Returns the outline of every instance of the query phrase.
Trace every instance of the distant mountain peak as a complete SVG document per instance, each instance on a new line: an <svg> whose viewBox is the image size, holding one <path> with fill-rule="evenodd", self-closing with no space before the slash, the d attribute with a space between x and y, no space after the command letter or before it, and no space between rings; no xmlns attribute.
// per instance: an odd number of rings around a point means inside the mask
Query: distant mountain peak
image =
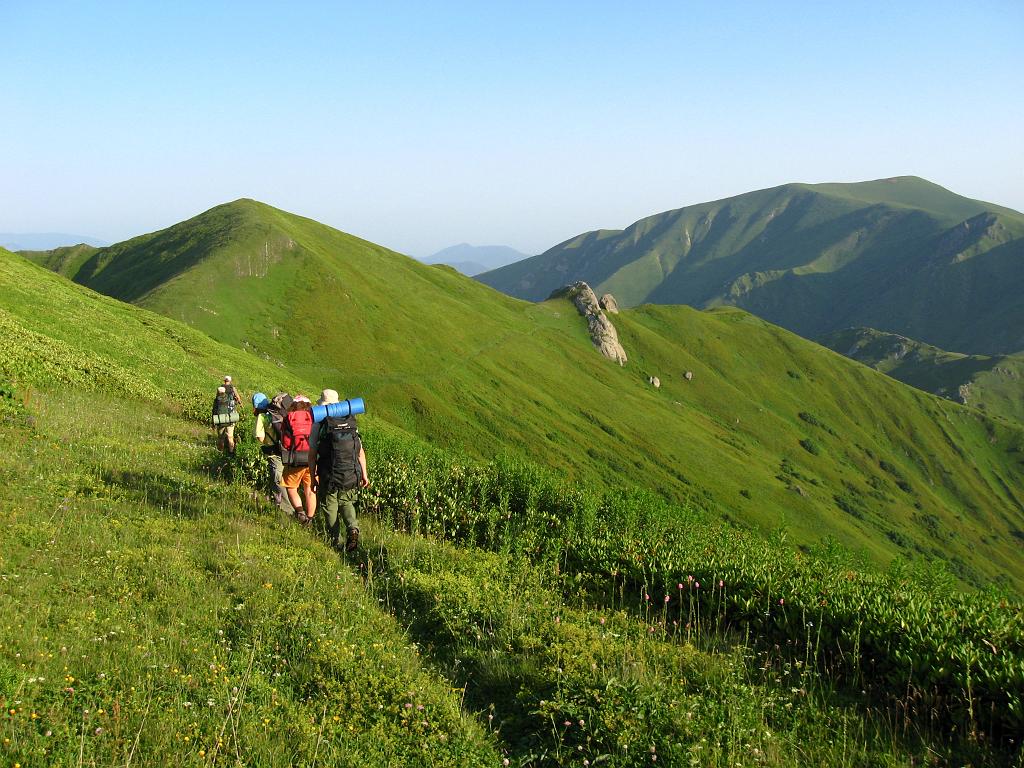
<svg viewBox="0 0 1024 768"><path fill-rule="evenodd" d="M442 249L423 260L429 264L445 264L453 267L468 276L474 276L481 273L499 268L528 258L527 254L522 253L508 246L500 245L475 246L464 242Z"/></svg>

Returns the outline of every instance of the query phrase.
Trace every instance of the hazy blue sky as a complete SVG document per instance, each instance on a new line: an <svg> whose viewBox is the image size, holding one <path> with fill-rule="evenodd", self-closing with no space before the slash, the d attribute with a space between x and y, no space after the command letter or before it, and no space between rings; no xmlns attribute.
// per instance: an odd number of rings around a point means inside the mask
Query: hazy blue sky
<svg viewBox="0 0 1024 768"><path fill-rule="evenodd" d="M791 181L853 181L905 174L921 175L962 194L1024 210L1024 1L956 2L573 2L457 3L57 2L0 0L0 231L70 231L115 241L164 227L228 200L250 196L405 252L423 256L453 243L506 244L533 254L586 229L622 227L647 214Z"/></svg>

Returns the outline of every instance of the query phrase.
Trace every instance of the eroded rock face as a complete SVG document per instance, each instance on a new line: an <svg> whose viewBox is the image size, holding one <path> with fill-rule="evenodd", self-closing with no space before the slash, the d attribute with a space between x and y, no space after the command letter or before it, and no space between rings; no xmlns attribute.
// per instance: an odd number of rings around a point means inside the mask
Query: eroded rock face
<svg viewBox="0 0 1024 768"><path fill-rule="evenodd" d="M603 310L609 313L618 314L619 310L617 303L613 295L609 293L605 293L600 299L600 305Z"/></svg>
<svg viewBox="0 0 1024 768"><path fill-rule="evenodd" d="M626 353L618 339L617 332L612 323L603 312L595 294L588 284L584 282L576 282L564 289L557 291L552 295L565 295L572 300L577 309L587 320L589 333L592 341L602 355L617 362L622 366L627 360Z"/></svg>

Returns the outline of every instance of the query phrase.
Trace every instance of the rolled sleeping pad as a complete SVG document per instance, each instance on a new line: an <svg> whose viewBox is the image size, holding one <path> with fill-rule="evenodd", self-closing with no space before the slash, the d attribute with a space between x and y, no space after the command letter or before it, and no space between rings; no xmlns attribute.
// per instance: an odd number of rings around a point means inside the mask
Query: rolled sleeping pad
<svg viewBox="0 0 1024 768"><path fill-rule="evenodd" d="M225 414L214 414L212 418L213 424L216 426L228 425L237 423L239 420L239 413L233 410Z"/></svg>
<svg viewBox="0 0 1024 768"><path fill-rule="evenodd" d="M253 408L256 410L265 410L269 405L269 400L266 394L260 392L253 395L252 400Z"/></svg>
<svg viewBox="0 0 1024 768"><path fill-rule="evenodd" d="M312 407L312 415L315 423L319 423L328 417L339 418L345 418L350 415L356 415L365 413L365 405L362 398L351 398L339 402L326 405L320 405Z"/></svg>

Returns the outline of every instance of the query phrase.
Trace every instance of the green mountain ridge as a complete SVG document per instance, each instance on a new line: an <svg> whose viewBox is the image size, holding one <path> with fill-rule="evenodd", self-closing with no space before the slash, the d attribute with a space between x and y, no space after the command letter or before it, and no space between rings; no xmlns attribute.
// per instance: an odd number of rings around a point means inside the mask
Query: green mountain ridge
<svg viewBox="0 0 1024 768"><path fill-rule="evenodd" d="M700 312L683 307L645 306L614 317L631 362L621 369L594 352L582 319L564 299L535 304L510 299L447 268L432 267L300 217L248 200L220 206L174 227L101 250L76 275L76 279L192 325L212 337L285 369L314 391L325 385L368 399L374 417L431 442L484 459L503 453L520 455L597 489L637 486L766 532L785 525L796 544L816 545L829 536L883 564L896 555L943 559L972 584L1024 576L1014 533L1022 530L1020 431L985 419L981 414L917 392L734 308ZM661 377L659 391L646 384L649 374ZM268 388L266 381L240 382L243 387Z"/></svg>
<svg viewBox="0 0 1024 768"><path fill-rule="evenodd" d="M965 198L915 176L852 184L790 184L670 211L642 219L624 230L600 230L579 235L535 257L476 277L482 282L519 298L539 302L564 283L584 279L599 293L611 292L623 307L645 303L688 304L699 308L736 305L811 339L845 328L863 326L904 334L944 348L989 354L1009 353L1024 348L1024 215L1009 209Z"/></svg>
<svg viewBox="0 0 1024 768"><path fill-rule="evenodd" d="M919 389L978 408L989 414L1024 422L1024 353L1000 356L967 355L948 352L897 334L885 333L868 328L855 328L830 334L820 341L825 346Z"/></svg>

